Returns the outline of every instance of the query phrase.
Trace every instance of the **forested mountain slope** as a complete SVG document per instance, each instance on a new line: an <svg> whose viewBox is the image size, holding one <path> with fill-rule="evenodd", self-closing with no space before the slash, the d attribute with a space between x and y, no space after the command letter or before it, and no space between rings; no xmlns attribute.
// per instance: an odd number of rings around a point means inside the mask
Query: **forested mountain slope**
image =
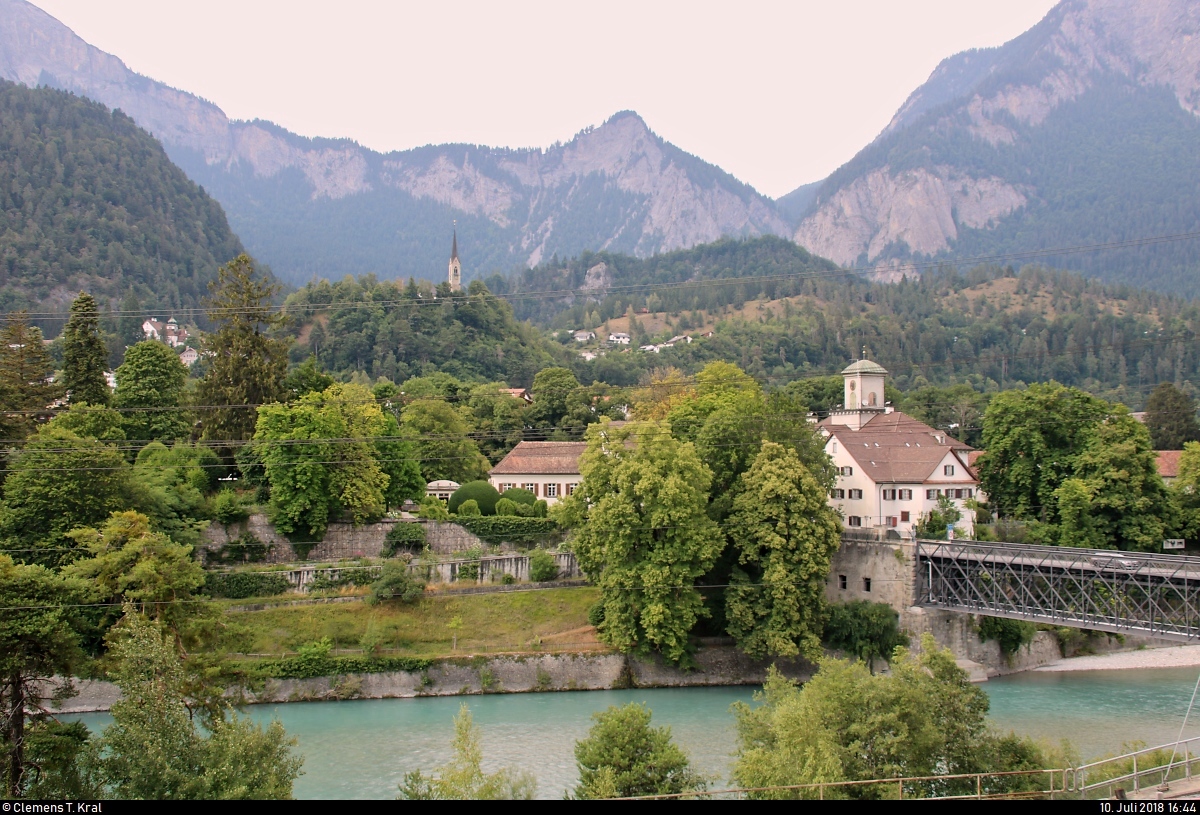
<svg viewBox="0 0 1200 815"><path fill-rule="evenodd" d="M0 80L0 309L63 310L80 290L88 290L101 300L118 301L132 290L145 307L163 309L198 306L219 266L244 250L218 205L170 161L159 143L122 113L62 91L28 87Z"/></svg>
<svg viewBox="0 0 1200 815"><path fill-rule="evenodd" d="M872 264L885 274L890 261L916 256L974 256L1111 242L1200 231L1200 6L1187 0L1063 0L1039 25L1000 48L967 52L944 60L925 85L915 91L882 134L821 185L798 226L794 239L811 251L845 264ZM1200 239L1123 250L1063 256L1053 262L1105 279L1194 296L1200 291Z"/></svg>

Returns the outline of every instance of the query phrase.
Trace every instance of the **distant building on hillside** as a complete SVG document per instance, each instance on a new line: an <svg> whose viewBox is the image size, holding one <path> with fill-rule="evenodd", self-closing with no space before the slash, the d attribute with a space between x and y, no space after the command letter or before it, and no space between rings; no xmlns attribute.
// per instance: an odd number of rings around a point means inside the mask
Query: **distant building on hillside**
<svg viewBox="0 0 1200 815"><path fill-rule="evenodd" d="M500 389L500 392L521 400L527 404L532 404L533 398L526 388L506 388L504 389Z"/></svg>
<svg viewBox="0 0 1200 815"><path fill-rule="evenodd" d="M451 256L449 263L448 280L451 290L456 292L461 290L461 264L458 257L457 249L456 228L453 235Z"/></svg>
<svg viewBox="0 0 1200 815"><path fill-rule="evenodd" d="M576 342L585 343L596 338L595 332L586 330L580 330L573 332L573 337Z"/></svg>
<svg viewBox="0 0 1200 815"><path fill-rule="evenodd" d="M186 367L190 368L195 365L199 358L199 353L193 348L188 347L180 355L180 360Z"/></svg>
<svg viewBox="0 0 1200 815"><path fill-rule="evenodd" d="M164 342L172 347L178 347L183 346L190 335L188 331L179 325L173 317L164 322L154 319L148 319L143 322L142 329L144 336L147 340L154 340Z"/></svg>
<svg viewBox="0 0 1200 815"><path fill-rule="evenodd" d="M864 358L844 369L844 408L834 411L817 426L827 440L825 447L839 473L828 502L842 512L846 528L875 528L906 537L912 535L915 525L937 506L940 496L949 499L962 513L956 527L968 537L973 536L974 513L966 507L966 501L979 496L979 481L967 460L974 449L884 403L884 382L888 371Z"/></svg>
<svg viewBox="0 0 1200 815"><path fill-rule="evenodd" d="M552 505L562 498L571 495L582 481L579 466L579 459L586 447L586 442L540 442L522 441L489 472L489 483L502 494L508 489L519 488L527 490Z"/></svg>
<svg viewBox="0 0 1200 815"><path fill-rule="evenodd" d="M610 333L608 337L608 343L615 345L629 345L631 341L630 335L626 333Z"/></svg>

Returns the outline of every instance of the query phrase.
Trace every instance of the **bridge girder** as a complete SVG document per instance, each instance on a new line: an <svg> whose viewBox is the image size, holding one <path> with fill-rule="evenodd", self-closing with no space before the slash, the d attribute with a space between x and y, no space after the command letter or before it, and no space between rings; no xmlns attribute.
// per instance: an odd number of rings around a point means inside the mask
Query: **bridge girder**
<svg viewBox="0 0 1200 815"><path fill-rule="evenodd" d="M916 547L916 603L923 606L1117 633L1133 633L1190 643L1200 642L1200 558L1182 556L961 541L918 541Z"/></svg>

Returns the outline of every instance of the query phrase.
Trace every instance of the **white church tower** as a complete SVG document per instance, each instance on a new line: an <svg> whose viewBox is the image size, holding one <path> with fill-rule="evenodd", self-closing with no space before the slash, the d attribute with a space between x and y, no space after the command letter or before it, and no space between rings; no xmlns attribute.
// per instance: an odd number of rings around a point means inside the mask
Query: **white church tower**
<svg viewBox="0 0 1200 815"><path fill-rule="evenodd" d="M884 397L884 384L888 372L880 365L864 358L853 363L841 372L844 378L844 406L842 410L830 412L830 420L857 430L876 415L887 412Z"/></svg>
<svg viewBox="0 0 1200 815"><path fill-rule="evenodd" d="M456 229L455 229L453 238L451 255L449 263L448 280L451 290L456 292L461 290L461 264L458 257L457 246Z"/></svg>

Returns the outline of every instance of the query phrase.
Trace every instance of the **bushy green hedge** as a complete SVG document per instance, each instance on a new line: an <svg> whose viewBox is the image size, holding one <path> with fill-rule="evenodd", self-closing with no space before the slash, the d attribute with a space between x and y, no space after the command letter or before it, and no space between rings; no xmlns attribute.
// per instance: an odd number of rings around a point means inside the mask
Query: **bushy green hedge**
<svg viewBox="0 0 1200 815"><path fill-rule="evenodd" d="M847 603L836 603L829 606L824 638L825 643L832 648L846 651L869 663L874 658L890 659L896 647L908 644L908 637L900 630L898 613L888 604L860 600Z"/></svg>
<svg viewBox="0 0 1200 815"><path fill-rule="evenodd" d="M426 533L423 524L410 522L402 522L393 524L385 539L385 545L382 553L383 557L393 557L397 552L404 551L417 553L424 549L426 544Z"/></svg>
<svg viewBox="0 0 1200 815"><path fill-rule="evenodd" d="M461 517L456 519L457 523L489 544L511 543L516 546L532 547L545 542L557 533L557 525L552 519L511 516L483 516L481 517Z"/></svg>
<svg viewBox="0 0 1200 815"><path fill-rule="evenodd" d="M262 677L285 679L302 679L358 673L376 673L396 671L418 672L428 669L432 664L432 660L409 657L336 657L331 655L332 645L327 637L320 641L301 646L297 656L254 663L251 671Z"/></svg>
<svg viewBox="0 0 1200 815"><path fill-rule="evenodd" d="M474 500L478 505L480 512L485 516L492 516L495 512L495 506L500 497L499 492L486 481L467 482L452 494L448 502L448 508L451 513L457 513L460 506L468 500Z"/></svg>
<svg viewBox="0 0 1200 815"><path fill-rule="evenodd" d="M247 531L243 533L237 538L223 545L217 550L208 550L206 557L207 562L223 564L238 564L259 562L265 559L273 547L261 541L257 536Z"/></svg>
<svg viewBox="0 0 1200 815"><path fill-rule="evenodd" d="M544 582L557 579L559 572L556 558L548 552L542 549L537 549L530 555L530 580L534 582Z"/></svg>
<svg viewBox="0 0 1200 815"><path fill-rule="evenodd" d="M283 594L292 587L282 574L267 572L234 572L232 573L210 573L206 576L205 590L210 596L234 599L242 599L252 597L265 597Z"/></svg>

